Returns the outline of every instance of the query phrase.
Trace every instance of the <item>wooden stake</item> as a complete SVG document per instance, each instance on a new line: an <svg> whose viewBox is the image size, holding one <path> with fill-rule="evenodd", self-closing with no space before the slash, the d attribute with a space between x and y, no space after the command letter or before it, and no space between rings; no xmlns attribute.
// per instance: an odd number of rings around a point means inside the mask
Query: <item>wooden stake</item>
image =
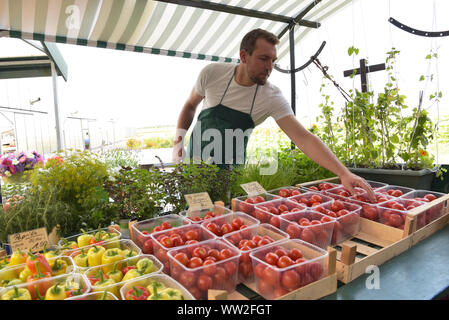
<svg viewBox="0 0 449 320"><path fill-rule="evenodd" d="M341 245L342 249L342 252L340 260L343 263L347 265L351 265L352 264L355 262L356 250L357 246L354 244L343 244Z"/></svg>

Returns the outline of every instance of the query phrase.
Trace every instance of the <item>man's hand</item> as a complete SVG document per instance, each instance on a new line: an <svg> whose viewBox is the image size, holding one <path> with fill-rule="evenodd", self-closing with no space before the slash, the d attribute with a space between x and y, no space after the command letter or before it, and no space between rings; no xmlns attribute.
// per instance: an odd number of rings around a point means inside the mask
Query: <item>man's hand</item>
<svg viewBox="0 0 449 320"><path fill-rule="evenodd" d="M174 164L178 164L182 162L185 158L186 154L183 143L184 140L182 135L177 137L179 138L175 139L172 154L172 161Z"/></svg>
<svg viewBox="0 0 449 320"><path fill-rule="evenodd" d="M359 187L362 188L366 191L371 202L375 203L377 200L375 194L373 190L366 180L361 177L354 174L350 172L348 172L341 176L340 175L340 180L342 185L351 192L352 195L355 195L356 193L355 187Z"/></svg>

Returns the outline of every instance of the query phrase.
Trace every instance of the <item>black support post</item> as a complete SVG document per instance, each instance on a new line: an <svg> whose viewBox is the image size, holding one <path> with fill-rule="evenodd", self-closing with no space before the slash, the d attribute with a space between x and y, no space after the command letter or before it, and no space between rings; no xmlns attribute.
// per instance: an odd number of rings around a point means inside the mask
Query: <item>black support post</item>
<svg viewBox="0 0 449 320"><path fill-rule="evenodd" d="M290 70L295 70L295 46L294 29L294 25L290 28L289 33L290 57ZM290 73L291 79L291 106L294 113L296 116L296 74L294 71ZM295 144L291 141L291 147L292 151L295 147Z"/></svg>

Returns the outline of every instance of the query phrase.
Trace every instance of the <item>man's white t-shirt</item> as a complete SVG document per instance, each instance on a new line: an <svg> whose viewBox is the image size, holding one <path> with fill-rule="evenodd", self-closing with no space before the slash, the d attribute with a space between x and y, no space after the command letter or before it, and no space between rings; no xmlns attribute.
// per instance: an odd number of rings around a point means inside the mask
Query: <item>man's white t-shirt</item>
<svg viewBox="0 0 449 320"><path fill-rule="evenodd" d="M198 94L204 97L202 110L213 107L219 104L222 97L237 65L228 63L212 63L203 68L194 87ZM289 115L294 115L293 111L289 103L285 98L279 88L267 81L264 85L259 85L251 114L254 124L257 126L270 116L277 120ZM250 87L239 85L235 80L234 76L231 82L222 102L222 105L245 113L250 113L256 87L256 84Z"/></svg>

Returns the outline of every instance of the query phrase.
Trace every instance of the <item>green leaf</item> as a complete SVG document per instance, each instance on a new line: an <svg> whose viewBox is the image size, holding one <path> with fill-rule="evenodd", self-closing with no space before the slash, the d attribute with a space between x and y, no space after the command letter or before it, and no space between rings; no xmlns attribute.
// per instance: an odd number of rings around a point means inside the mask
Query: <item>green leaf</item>
<svg viewBox="0 0 449 320"><path fill-rule="evenodd" d="M352 55L354 51L353 47L349 47L351 48L348 48L348 55L351 56Z"/></svg>
<svg viewBox="0 0 449 320"><path fill-rule="evenodd" d="M431 54L428 54L425 59L431 59Z"/></svg>
<svg viewBox="0 0 449 320"><path fill-rule="evenodd" d="M419 79L419 81L421 81L425 80L425 78L422 74Z"/></svg>
<svg viewBox="0 0 449 320"><path fill-rule="evenodd" d="M391 142L396 144L399 143L399 137L396 135L394 135L390 137L390 140Z"/></svg>

